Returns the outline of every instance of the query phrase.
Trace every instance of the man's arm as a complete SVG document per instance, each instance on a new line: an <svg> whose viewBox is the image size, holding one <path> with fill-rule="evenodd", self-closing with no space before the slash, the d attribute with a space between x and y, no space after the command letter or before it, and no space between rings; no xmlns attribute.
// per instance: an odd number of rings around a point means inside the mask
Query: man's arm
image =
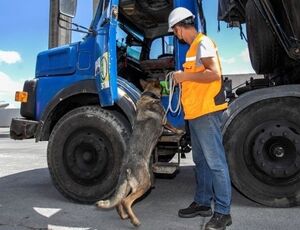
<svg viewBox="0 0 300 230"><path fill-rule="evenodd" d="M186 81L192 81L202 83L209 83L220 79L221 77L221 71L218 62L217 58L213 57L209 57L207 58L201 58L202 63L205 67L205 71L204 72L194 73L189 73L180 71L176 71L173 76L176 82L179 83Z"/></svg>

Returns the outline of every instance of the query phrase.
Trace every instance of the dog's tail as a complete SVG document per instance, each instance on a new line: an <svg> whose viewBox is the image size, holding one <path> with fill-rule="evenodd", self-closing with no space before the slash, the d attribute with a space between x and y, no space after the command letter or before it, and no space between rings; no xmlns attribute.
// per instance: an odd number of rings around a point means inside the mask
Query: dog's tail
<svg viewBox="0 0 300 230"><path fill-rule="evenodd" d="M121 200L127 195L128 189L127 187L128 185L129 187L127 177L128 179L128 174L130 173L130 169L127 169L127 176L123 175L121 175L115 192L111 198L107 200L101 200L96 203L97 207L104 208L110 208L114 207L121 202Z"/></svg>

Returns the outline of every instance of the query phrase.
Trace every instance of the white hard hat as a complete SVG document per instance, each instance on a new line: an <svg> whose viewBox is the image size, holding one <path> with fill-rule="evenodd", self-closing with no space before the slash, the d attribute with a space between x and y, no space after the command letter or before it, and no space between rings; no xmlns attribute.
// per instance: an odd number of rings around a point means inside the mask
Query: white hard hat
<svg viewBox="0 0 300 230"><path fill-rule="evenodd" d="M170 14L168 20L169 27L168 32L173 32L172 27L179 22L190 17L193 17L193 20L195 17L191 11L183 7L178 7L174 9L173 10Z"/></svg>

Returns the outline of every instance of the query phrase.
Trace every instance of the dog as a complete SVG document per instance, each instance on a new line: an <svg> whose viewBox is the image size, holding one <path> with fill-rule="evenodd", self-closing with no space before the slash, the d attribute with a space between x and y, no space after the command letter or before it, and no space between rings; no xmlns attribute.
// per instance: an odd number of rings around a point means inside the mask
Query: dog
<svg viewBox="0 0 300 230"><path fill-rule="evenodd" d="M142 196L151 188L152 182L151 155L163 131L165 123L165 111L161 103L161 88L158 80L145 81L141 80L141 84L144 90L140 98L137 102L137 111L133 126L133 130L124 157L118 182L115 192L111 198L106 200L101 200L96 203L98 207L107 209L108 208L116 207L118 213L122 219L130 218L131 223L135 226L139 226L140 222L132 209L133 202Z"/></svg>

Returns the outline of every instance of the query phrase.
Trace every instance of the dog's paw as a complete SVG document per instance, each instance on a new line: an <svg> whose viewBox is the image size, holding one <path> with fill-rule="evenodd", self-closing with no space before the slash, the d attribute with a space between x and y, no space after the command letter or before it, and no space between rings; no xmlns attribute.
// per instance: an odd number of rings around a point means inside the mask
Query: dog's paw
<svg viewBox="0 0 300 230"><path fill-rule="evenodd" d="M120 216L122 220L128 219L129 217L129 215L127 214L121 214Z"/></svg>
<svg viewBox="0 0 300 230"><path fill-rule="evenodd" d="M131 223L136 227L140 226L141 224L139 220L137 219L133 219L135 220L131 220Z"/></svg>
<svg viewBox="0 0 300 230"><path fill-rule="evenodd" d="M101 208L105 208L109 206L110 205L110 201L108 200L101 200L97 202L96 205L97 207Z"/></svg>

